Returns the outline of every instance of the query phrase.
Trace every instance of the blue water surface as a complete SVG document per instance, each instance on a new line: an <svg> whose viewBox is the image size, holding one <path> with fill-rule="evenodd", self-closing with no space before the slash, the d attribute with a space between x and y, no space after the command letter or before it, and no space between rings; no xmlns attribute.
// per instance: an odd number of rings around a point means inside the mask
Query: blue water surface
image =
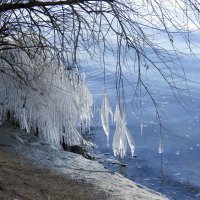
<svg viewBox="0 0 200 200"><path fill-rule="evenodd" d="M124 87L126 99L127 125L134 138L136 145L135 158L131 157L129 149L127 155L123 162L128 165L124 166L104 163L105 166L114 171L121 173L126 177L134 181L167 195L171 199L200 199L200 121L200 84L199 86L200 63L198 59L195 60L191 58L181 57L186 76L192 82L184 80L179 85L184 87L179 90L181 93L173 93L172 89L166 83L154 70L146 73L147 84L157 104L162 126L160 131L160 122L157 117L155 106L152 102L148 94L142 91L139 107L135 106L134 93L134 88L136 84L133 79L135 75L133 70L133 77L128 73L123 75L130 81L124 81ZM94 96L95 104L95 124L100 127L96 132L96 142L99 147L98 149L100 153L108 154L107 157L113 157L112 146L112 139L115 129L115 124L111 122L110 149L106 145L106 136L101 128L100 115L100 107L104 90L104 80L103 69L96 64L87 63L85 70L87 78L87 83ZM114 112L116 101L115 74L115 68L111 68L106 71L106 89ZM162 134L164 150L163 154L159 154L158 150L160 138ZM141 134L141 123L143 123L143 131Z"/></svg>

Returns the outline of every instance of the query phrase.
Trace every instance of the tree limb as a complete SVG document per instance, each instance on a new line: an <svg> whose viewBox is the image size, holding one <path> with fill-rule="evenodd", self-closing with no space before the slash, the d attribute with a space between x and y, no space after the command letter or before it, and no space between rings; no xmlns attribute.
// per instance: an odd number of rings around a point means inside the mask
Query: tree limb
<svg viewBox="0 0 200 200"><path fill-rule="evenodd" d="M27 3L13 3L15 4L11 3L4 3L0 5L0 12L11 10L22 9L24 8L29 9L34 7L49 6L66 5L70 5L80 3L82 3L86 0L68 0L52 1L48 1L42 2L44 1L40 1L34 0L36 1L31 1Z"/></svg>

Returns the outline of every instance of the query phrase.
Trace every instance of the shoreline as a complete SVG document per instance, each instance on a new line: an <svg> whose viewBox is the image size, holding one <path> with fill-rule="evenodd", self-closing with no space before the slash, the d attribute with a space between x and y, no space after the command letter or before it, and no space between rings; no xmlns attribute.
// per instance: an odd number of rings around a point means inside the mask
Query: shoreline
<svg viewBox="0 0 200 200"><path fill-rule="evenodd" d="M47 174L51 175L55 178L51 178L53 181L49 188L53 188L59 185L57 179L62 178L64 182L63 186L67 186L68 189L59 189L62 191L71 191L69 194L77 193L81 192L81 199L91 199L95 196L95 199L124 200L142 199L147 200L160 199L164 200L168 197L142 186L137 184L117 173L113 173L103 167L104 166L96 161L92 161L84 158L81 155L69 152L62 151L57 147L50 144L40 142L39 139L32 136L6 122L0 126L0 156L6 158L5 163L11 159L14 153L15 160L19 162L18 165L11 165L15 167L24 166L27 168L36 172L41 170L41 172L46 171ZM58 199L76 199L75 197L61 197ZM39 185L44 188L47 186L40 181ZM24 169L14 169L16 173ZM31 174L30 177L26 177L27 182L31 180ZM3 163L1 161L1 167L5 167ZM37 179L40 180L42 176ZM75 187L75 193L73 188L73 187ZM57 199L55 198L50 198L51 199ZM51 195L53 195L52 191Z"/></svg>
<svg viewBox="0 0 200 200"><path fill-rule="evenodd" d="M94 200L109 199L109 194L107 194L99 188L97 188L91 184L87 184L76 181L51 171L51 170L39 168L33 165L32 165L30 161L24 160L15 154L11 153L0 152L0 199L14 199L33 200L37 199L41 200L45 199L52 200L60 200L64 199L75 200L90 200L88 199Z"/></svg>

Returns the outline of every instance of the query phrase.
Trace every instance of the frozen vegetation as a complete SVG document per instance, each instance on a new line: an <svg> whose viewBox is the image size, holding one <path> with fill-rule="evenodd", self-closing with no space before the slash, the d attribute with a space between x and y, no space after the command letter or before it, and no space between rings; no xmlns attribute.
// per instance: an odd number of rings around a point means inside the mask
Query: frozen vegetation
<svg viewBox="0 0 200 200"><path fill-rule="evenodd" d="M61 141L68 145L82 145L84 144L91 145L90 143L85 141L81 135L79 129L84 130L89 129L92 116L93 99L91 94L84 82L84 77L78 69L67 70L67 67L62 64L59 60L53 59L53 55L48 50L35 48L29 49L21 49L18 44L9 39L3 42L8 44L0 47L4 51L1 51L0 64L0 77L0 121L4 121L8 118L15 123L19 124L20 128L25 130L29 133L32 131L39 133L39 137L48 142L59 145ZM27 37L27 42L31 42L30 41Z"/></svg>
<svg viewBox="0 0 200 200"><path fill-rule="evenodd" d="M36 48L28 49L22 49L19 44L8 38L4 40L5 45L0 47L3 50L0 59L0 68L1 72L0 81L0 121L4 121L9 118L14 123L19 125L21 129L25 130L29 133L32 131L37 132L42 139L53 144L58 145L62 143L69 146L76 145L87 145L91 146L92 144L83 138L80 131L89 130L93 114L92 115L93 102L92 95L85 84L83 75L78 68L73 68L68 70L69 66L65 66L60 60L54 59L50 52L46 49L40 49ZM114 136L112 145L115 156L119 155L123 158L126 154L127 144L129 144L133 157L135 146L133 139L126 126L126 116L124 111L122 115L119 104L117 104L114 116L114 121L116 124L116 130ZM109 114L113 120L113 113L106 92L103 98L101 109L101 119L103 128L107 136L107 144L109 147ZM27 36L27 42L31 42ZM32 42L34 47L34 40Z"/></svg>

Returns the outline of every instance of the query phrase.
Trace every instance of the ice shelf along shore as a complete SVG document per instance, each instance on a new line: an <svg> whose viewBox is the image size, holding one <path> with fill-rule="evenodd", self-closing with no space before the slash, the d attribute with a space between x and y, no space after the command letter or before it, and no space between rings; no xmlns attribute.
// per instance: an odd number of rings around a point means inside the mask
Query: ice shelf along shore
<svg viewBox="0 0 200 200"><path fill-rule="evenodd" d="M38 138L21 130L10 124L6 122L0 126L0 151L15 152L23 158L25 158L29 160L38 167L47 168L57 172L65 177L78 181L91 184L97 187L110 194L109 199L114 200L155 200L164 200L168 198L147 188L137 184L117 173L113 173L104 168L102 164L101 164L96 161L92 161L84 158L80 155L74 153L61 150L59 146L53 145L49 143L44 143Z"/></svg>

